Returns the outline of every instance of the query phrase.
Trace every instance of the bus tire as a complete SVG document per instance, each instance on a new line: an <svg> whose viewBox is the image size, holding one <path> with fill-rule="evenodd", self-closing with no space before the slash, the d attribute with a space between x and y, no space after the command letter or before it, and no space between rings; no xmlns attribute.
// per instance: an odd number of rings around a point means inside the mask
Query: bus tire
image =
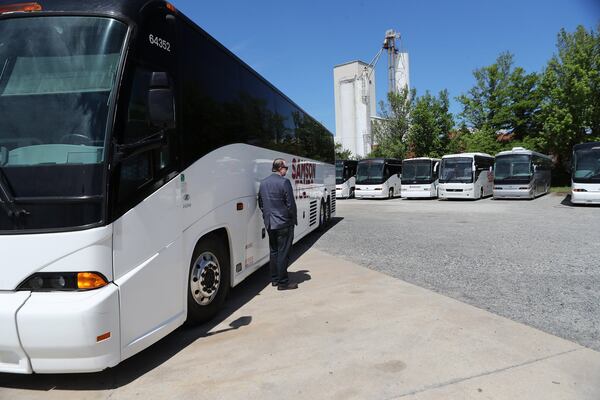
<svg viewBox="0 0 600 400"><path fill-rule="evenodd" d="M480 199L483 199L484 197L484 190L485 189L481 188Z"/></svg>
<svg viewBox="0 0 600 400"><path fill-rule="evenodd" d="M388 199L392 199L394 196L394 188L390 188L389 191L388 195Z"/></svg>
<svg viewBox="0 0 600 400"><path fill-rule="evenodd" d="M319 221L318 230L320 231L324 230L325 227L327 222L326 209L325 201L321 200L319 216Z"/></svg>
<svg viewBox="0 0 600 400"><path fill-rule="evenodd" d="M188 307L186 324L200 324L213 318L221 307L228 293L230 284L230 266L228 250L217 236L210 236L200 240L196 246L192 258L188 275L187 294L187 301Z"/></svg>
<svg viewBox="0 0 600 400"><path fill-rule="evenodd" d="M353 198L355 197L354 193L354 189L352 187L349 192L349 194L348 199Z"/></svg>

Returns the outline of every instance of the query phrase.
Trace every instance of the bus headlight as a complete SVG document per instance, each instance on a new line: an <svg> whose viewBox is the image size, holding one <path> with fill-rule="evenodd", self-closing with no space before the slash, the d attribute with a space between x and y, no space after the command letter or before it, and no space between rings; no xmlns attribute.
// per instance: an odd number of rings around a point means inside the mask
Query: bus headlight
<svg viewBox="0 0 600 400"><path fill-rule="evenodd" d="M96 289L107 285L108 281L103 275L97 272L58 272L56 273L35 273L18 286L17 290L40 291L58 291L81 290L87 290Z"/></svg>
<svg viewBox="0 0 600 400"><path fill-rule="evenodd" d="M577 189L572 189L574 193L575 192L587 192L587 190L582 188L575 188Z"/></svg>

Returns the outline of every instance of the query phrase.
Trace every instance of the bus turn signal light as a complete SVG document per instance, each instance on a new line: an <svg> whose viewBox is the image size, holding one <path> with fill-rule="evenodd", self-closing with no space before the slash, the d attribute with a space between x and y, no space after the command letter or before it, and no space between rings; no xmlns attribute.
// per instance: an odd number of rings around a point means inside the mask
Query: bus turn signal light
<svg viewBox="0 0 600 400"><path fill-rule="evenodd" d="M109 332L107 332L99 336L97 336L97 342L100 342L110 338L111 337L111 333Z"/></svg>
<svg viewBox="0 0 600 400"><path fill-rule="evenodd" d="M39 3L35 2L28 2L24 3L19 3L4 5L0 6L0 14L4 13L19 12L27 12L42 11L42 7Z"/></svg>
<svg viewBox="0 0 600 400"><path fill-rule="evenodd" d="M91 272L81 272L77 274L77 285L78 289L94 289L102 287L107 285L108 283L101 275Z"/></svg>

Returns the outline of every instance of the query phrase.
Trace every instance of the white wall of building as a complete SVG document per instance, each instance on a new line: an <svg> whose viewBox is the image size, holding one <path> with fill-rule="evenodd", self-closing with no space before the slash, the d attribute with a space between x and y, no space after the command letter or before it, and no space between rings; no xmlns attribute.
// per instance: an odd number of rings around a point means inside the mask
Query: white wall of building
<svg viewBox="0 0 600 400"><path fill-rule="evenodd" d="M341 143L343 149L350 150L353 154L364 157L371 151L371 116L376 115L375 76L371 67L365 74L365 68L369 66L361 61L354 61L334 67L334 86L336 125L335 138L336 142Z"/></svg>

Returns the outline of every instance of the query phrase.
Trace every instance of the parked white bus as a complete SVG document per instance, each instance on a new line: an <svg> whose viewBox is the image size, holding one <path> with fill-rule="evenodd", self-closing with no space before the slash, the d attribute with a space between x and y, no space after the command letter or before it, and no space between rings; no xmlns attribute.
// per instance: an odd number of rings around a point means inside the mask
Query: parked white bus
<svg viewBox="0 0 600 400"><path fill-rule="evenodd" d="M167 2L142 0L54 1L14 4L0 0L0 231L1 272L0 277L0 372L27 373L58 373L98 371L113 366L154 343L185 322L196 323L210 319L219 310L229 290L269 260L268 239L257 204L258 182L270 174L273 158L285 158L299 207L295 242L327 221L335 211L334 137L295 104Z"/></svg>
<svg viewBox="0 0 600 400"><path fill-rule="evenodd" d="M419 158L406 159L402 161L401 195L404 198L433 198L438 197L438 192L439 178L438 174L440 166L440 159L434 158L421 157Z"/></svg>
<svg viewBox="0 0 600 400"><path fill-rule="evenodd" d="M352 160L336 160L335 164L336 172L336 198L343 198L347 199L355 196L356 173L358 161Z"/></svg>
<svg viewBox="0 0 600 400"><path fill-rule="evenodd" d="M495 157L494 180L494 184L493 195L494 199L514 199L525 198L532 199L548 192L551 185L551 175L552 161L550 157L546 155L519 147L516 147L511 150L498 153Z"/></svg>
<svg viewBox="0 0 600 400"><path fill-rule="evenodd" d="M572 164L571 202L575 204L600 204L600 142L591 142L575 145L573 149Z"/></svg>
<svg viewBox="0 0 600 400"><path fill-rule="evenodd" d="M459 154L446 155L442 157L439 183L439 199L445 199L449 198L478 199L492 195L493 191L493 171L494 157L488 154L482 153L463 153Z"/></svg>
<svg viewBox="0 0 600 400"><path fill-rule="evenodd" d="M358 161L356 180L355 198L392 198L400 195L402 166L402 161L395 159L367 159Z"/></svg>

